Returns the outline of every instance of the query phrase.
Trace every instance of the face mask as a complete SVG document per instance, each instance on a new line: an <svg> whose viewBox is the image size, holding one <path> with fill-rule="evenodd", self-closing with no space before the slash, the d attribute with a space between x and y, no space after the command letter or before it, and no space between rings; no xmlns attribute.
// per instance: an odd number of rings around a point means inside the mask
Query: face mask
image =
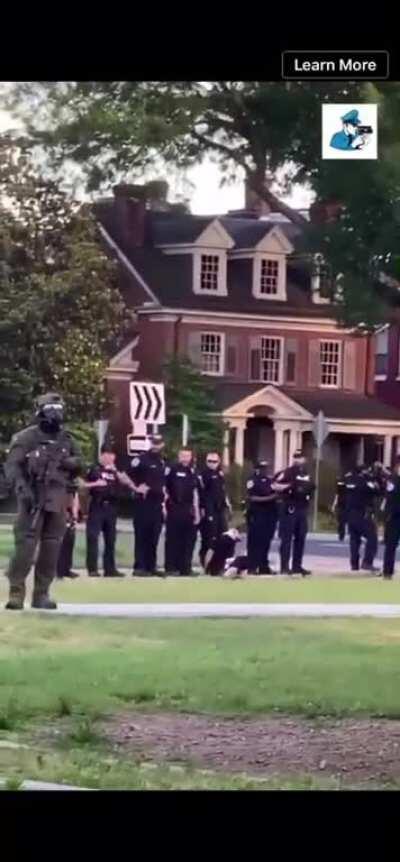
<svg viewBox="0 0 400 862"><path fill-rule="evenodd" d="M55 405L50 404L43 407L40 412L40 425L44 430L55 431L59 429L63 423L64 419L64 414L62 405L54 404Z"/></svg>

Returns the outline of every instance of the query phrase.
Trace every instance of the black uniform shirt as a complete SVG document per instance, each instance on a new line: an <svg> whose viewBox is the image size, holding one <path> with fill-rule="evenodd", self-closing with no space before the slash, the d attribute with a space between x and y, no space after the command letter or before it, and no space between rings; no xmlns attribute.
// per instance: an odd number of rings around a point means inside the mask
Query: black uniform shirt
<svg viewBox="0 0 400 862"><path fill-rule="evenodd" d="M206 467L199 475L199 487L201 508L207 512L216 510L220 511L226 507L226 498L225 479L223 471L219 469L215 470Z"/></svg>
<svg viewBox="0 0 400 862"><path fill-rule="evenodd" d="M109 504L117 502L118 494L118 478L115 470L104 466L99 463L89 469L86 478L86 482L93 482L100 479L108 484L104 487L99 487L90 489L90 494L92 502L98 505L105 503Z"/></svg>
<svg viewBox="0 0 400 862"><path fill-rule="evenodd" d="M274 480L282 484L289 484L289 488L282 493L282 499L285 505L288 509L299 510L307 510L311 499L315 490L315 484L312 479L306 468L300 468L296 466L292 466L278 474Z"/></svg>
<svg viewBox="0 0 400 862"><path fill-rule="evenodd" d="M273 492L271 486L274 480L270 477L262 475L257 471L256 471L247 482L247 506L249 514L262 511L271 515L277 513L277 500L273 500L261 502L252 501L250 497L268 497L275 492Z"/></svg>
<svg viewBox="0 0 400 862"><path fill-rule="evenodd" d="M337 480L336 486L337 502L337 507L342 510L345 506L346 500L346 477Z"/></svg>
<svg viewBox="0 0 400 862"><path fill-rule="evenodd" d="M393 517L400 518L400 476L394 475L386 481L386 503L385 512L388 517Z"/></svg>
<svg viewBox="0 0 400 862"><path fill-rule="evenodd" d="M368 509L372 509L374 505L375 496L379 493L379 484L368 476L351 471L345 476L346 502L346 511L353 511L364 515Z"/></svg>
<svg viewBox="0 0 400 862"><path fill-rule="evenodd" d="M137 495L137 499L144 500L148 502L162 502L164 498L164 493L166 473L166 463L162 456L158 453L149 451L136 455L132 460L128 472L135 485L146 484L150 489L145 498L141 495Z"/></svg>
<svg viewBox="0 0 400 862"><path fill-rule="evenodd" d="M198 478L193 468L184 466L178 463L166 469L166 488L168 495L167 507L170 509L177 506L187 509L193 509L195 492L198 488Z"/></svg>

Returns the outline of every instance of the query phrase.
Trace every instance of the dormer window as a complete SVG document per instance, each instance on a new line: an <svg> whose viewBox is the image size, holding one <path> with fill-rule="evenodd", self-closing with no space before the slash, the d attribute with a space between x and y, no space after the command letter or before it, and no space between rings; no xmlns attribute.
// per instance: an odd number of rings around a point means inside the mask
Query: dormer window
<svg viewBox="0 0 400 862"><path fill-rule="evenodd" d="M219 256L216 254L202 254L201 257L200 280L200 288L202 292L218 292Z"/></svg>
<svg viewBox="0 0 400 862"><path fill-rule="evenodd" d="M268 300L275 299L282 300L286 300L286 260L283 254L268 253L267 255L262 255L257 252L254 256L253 269L253 293L256 298Z"/></svg>
<svg viewBox="0 0 400 862"><path fill-rule="evenodd" d="M277 260L273 260L264 258L261 261L260 284L260 293L263 295L276 295L278 292L279 264Z"/></svg>

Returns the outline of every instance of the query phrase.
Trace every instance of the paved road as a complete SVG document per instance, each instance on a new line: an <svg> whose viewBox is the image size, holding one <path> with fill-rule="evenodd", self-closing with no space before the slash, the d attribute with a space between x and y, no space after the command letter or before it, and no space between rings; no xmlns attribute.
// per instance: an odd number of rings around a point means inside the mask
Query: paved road
<svg viewBox="0 0 400 862"><path fill-rule="evenodd" d="M141 619L146 618L170 618L174 619L197 618L265 618L290 617L301 618L346 617L400 618L400 605L386 604L331 604L319 603L299 604L295 603L267 604L198 603L140 604L89 604L59 604L57 611L31 611L31 613L44 613L54 616L71 616L129 618Z"/></svg>

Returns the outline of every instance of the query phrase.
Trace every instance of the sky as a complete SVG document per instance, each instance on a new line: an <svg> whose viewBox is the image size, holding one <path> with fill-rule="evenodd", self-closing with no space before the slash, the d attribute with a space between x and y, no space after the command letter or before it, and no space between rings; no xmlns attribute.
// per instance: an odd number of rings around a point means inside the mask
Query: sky
<svg viewBox="0 0 400 862"><path fill-rule="evenodd" d="M186 172L185 177L193 186L190 198L191 211L196 214L210 214L214 213L221 214L234 209L241 209L244 205L244 186L240 181L221 187L221 173L218 166L208 159L204 163ZM310 202L310 193L302 187L296 187L291 195L282 199L295 208L307 208ZM6 112L0 110L0 132L4 131L12 126L16 124ZM176 188L171 184L172 198L175 192L180 192L180 182Z"/></svg>

